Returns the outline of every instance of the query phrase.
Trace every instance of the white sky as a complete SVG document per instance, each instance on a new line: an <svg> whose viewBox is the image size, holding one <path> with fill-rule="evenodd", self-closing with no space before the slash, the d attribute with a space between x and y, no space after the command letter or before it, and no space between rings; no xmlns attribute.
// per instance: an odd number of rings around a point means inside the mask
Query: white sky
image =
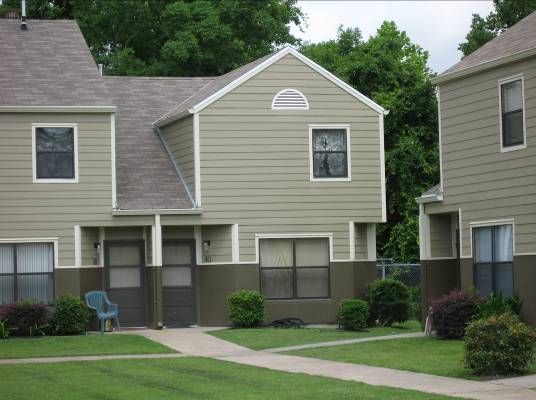
<svg viewBox="0 0 536 400"><path fill-rule="evenodd" d="M418 44L430 53L429 65L435 72L441 72L458 61L462 57L457 48L469 30L472 14L477 13L485 17L493 8L492 1L483 0L477 1L354 1L302 0L298 4L308 17L307 26L303 27L303 33L293 26L291 31L295 36L311 42L319 42L336 38L338 26L342 24L346 27L357 27L361 30L363 37L367 38L377 30L384 20L394 20L398 28L405 31L413 42Z"/></svg>

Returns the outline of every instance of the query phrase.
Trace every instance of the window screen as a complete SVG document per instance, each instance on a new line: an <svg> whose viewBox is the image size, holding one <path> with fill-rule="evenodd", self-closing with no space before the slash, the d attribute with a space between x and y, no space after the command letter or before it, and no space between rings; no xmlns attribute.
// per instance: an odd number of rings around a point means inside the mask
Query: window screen
<svg viewBox="0 0 536 400"><path fill-rule="evenodd" d="M510 147L524 144L524 132L523 109L523 91L522 80L520 79L511 82L505 83L501 85L501 94L502 126L502 135L503 147Z"/></svg>
<svg viewBox="0 0 536 400"><path fill-rule="evenodd" d="M348 178L347 129L335 129L331 128L321 129L316 128L312 130L313 174L313 178Z"/></svg>
<svg viewBox="0 0 536 400"><path fill-rule="evenodd" d="M260 267L262 292L269 299L319 298L328 298L330 294L329 287L330 283L329 270L329 240L324 238L307 238L305 239L261 239L260 244Z"/></svg>
<svg viewBox="0 0 536 400"><path fill-rule="evenodd" d="M53 300L54 286L53 276L54 260L54 253L53 244L49 243L23 243L19 244L0 244L0 303L5 304L27 299L40 303L51 304Z"/></svg>
<svg viewBox="0 0 536 400"><path fill-rule="evenodd" d="M74 128L64 127L40 127L35 129L36 159L36 179L75 179L74 152Z"/></svg>
<svg viewBox="0 0 536 400"><path fill-rule="evenodd" d="M473 228L474 266L475 264L474 274L475 288L484 296L491 294L501 294L507 297L512 297L514 293L513 286L513 232L512 225L495 226L478 228Z"/></svg>

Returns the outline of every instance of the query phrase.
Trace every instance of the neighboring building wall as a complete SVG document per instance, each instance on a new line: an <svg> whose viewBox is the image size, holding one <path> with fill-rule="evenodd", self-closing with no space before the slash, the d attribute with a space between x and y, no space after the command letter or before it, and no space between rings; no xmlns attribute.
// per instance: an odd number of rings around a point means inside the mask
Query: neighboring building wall
<svg viewBox="0 0 536 400"><path fill-rule="evenodd" d="M169 125L161 129L165 141L174 158L174 159L187 186L193 197L196 189L195 184L194 152L193 135L193 116L188 116Z"/></svg>
<svg viewBox="0 0 536 400"><path fill-rule="evenodd" d="M379 223L382 219L380 145L380 115L292 56L287 55L202 111L199 116L200 136L202 208L201 224L239 224L240 262L255 262L255 233L333 233L333 259L349 260L349 221L360 223ZM351 182L310 182L309 124L349 124L351 136ZM296 88L308 98L310 110L271 110L272 99L281 89Z"/></svg>
<svg viewBox="0 0 536 400"><path fill-rule="evenodd" d="M470 222L515 218L515 253L520 254L533 252L536 245L536 176L533 163L536 158L536 58L523 61L494 69L440 85L440 98L444 200L438 203L426 204L425 209L427 214L447 211L456 212L461 208L462 214L462 257L471 257ZM520 150L505 152L500 152L500 116L498 80L506 78L519 73L523 73L525 90L525 119L527 148Z"/></svg>

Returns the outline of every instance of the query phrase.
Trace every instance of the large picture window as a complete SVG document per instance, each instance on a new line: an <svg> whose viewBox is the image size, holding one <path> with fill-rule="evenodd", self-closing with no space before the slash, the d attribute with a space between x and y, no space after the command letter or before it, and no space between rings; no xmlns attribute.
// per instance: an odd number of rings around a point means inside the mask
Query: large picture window
<svg viewBox="0 0 536 400"><path fill-rule="evenodd" d="M311 159L311 180L350 180L349 137L349 127L317 127L311 126L310 131Z"/></svg>
<svg viewBox="0 0 536 400"><path fill-rule="evenodd" d="M286 239L260 239L260 248L261 288L263 294L269 299L296 299L319 298L329 298L330 294L329 259L329 242L327 238Z"/></svg>
<svg viewBox="0 0 536 400"><path fill-rule="evenodd" d="M486 296L493 293L497 295L501 294L507 297L513 297L513 226L509 224L507 225L490 226L473 228L474 267L474 280L476 289L484 296Z"/></svg>
<svg viewBox="0 0 536 400"><path fill-rule="evenodd" d="M523 78L515 78L506 80L500 82L501 112L501 141L503 151L513 150L526 147L525 138L524 107Z"/></svg>
<svg viewBox="0 0 536 400"><path fill-rule="evenodd" d="M56 127L38 126L34 126L33 132L34 154L34 181L39 182L75 182L77 178L76 126L60 126Z"/></svg>
<svg viewBox="0 0 536 400"><path fill-rule="evenodd" d="M47 304L53 303L54 282L53 278L54 258L54 247L52 243L18 243L16 244L0 244L0 303L3 304L13 303L22 300L30 299L36 302Z"/></svg>

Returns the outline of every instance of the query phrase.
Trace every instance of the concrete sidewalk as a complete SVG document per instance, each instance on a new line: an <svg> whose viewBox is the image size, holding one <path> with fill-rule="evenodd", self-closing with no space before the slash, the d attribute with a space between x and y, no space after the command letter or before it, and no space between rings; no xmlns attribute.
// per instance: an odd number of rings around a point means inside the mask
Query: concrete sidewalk
<svg viewBox="0 0 536 400"><path fill-rule="evenodd" d="M206 334L207 329L201 328L188 328L157 331L142 331L130 333L141 335L174 349L186 355L215 358L215 359L291 373L302 373L310 375L360 382L372 385L414 390L423 392L471 399L490 400L536 400L536 392L528 389L500 384L465 380L383 368L324 360L303 357L291 356L251 350Z"/></svg>
<svg viewBox="0 0 536 400"><path fill-rule="evenodd" d="M515 387L536 389L536 375L527 375L525 376L499 379L490 381L491 383Z"/></svg>

